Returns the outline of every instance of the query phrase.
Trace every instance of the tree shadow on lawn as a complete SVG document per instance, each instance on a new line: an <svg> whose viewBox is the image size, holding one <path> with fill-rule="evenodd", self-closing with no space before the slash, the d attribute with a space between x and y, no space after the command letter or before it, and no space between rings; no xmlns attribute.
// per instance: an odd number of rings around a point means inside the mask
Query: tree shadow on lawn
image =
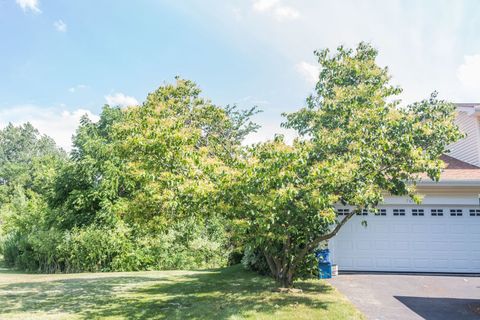
<svg viewBox="0 0 480 320"><path fill-rule="evenodd" d="M129 276L99 278L59 280L44 282L16 283L0 286L0 316L9 314L43 312L51 314L62 313L75 314L86 319L108 317L114 317L132 319L226 319L234 315L241 316L253 312L272 314L279 309L289 309L294 310L299 306L327 309L330 302L321 300L318 293L327 293L331 288L322 282L317 281L299 282L298 286L304 293L290 294L270 292L274 285L272 280L234 267L212 272L203 272L187 275L169 276L164 278Z"/></svg>

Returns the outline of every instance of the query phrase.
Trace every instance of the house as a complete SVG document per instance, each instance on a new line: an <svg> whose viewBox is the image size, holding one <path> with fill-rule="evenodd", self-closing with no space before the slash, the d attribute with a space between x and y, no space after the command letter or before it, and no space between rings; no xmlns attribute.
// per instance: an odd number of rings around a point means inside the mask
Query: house
<svg viewBox="0 0 480 320"><path fill-rule="evenodd" d="M456 122L461 130L466 133L467 137L450 146L450 153L441 157L446 166L441 175L440 181L436 182L426 179L418 182L418 191L425 197L419 206L407 197L387 196L374 215L365 211L360 215L354 216L329 243L334 263L338 264L340 270L363 271L430 272L480 273L480 104L457 104L457 115ZM346 207L337 207L339 215L347 214L352 208Z"/></svg>

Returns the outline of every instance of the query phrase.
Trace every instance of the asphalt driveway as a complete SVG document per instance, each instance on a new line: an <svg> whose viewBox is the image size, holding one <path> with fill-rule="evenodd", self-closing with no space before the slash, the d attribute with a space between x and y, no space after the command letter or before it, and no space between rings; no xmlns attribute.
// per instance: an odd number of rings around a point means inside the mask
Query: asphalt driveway
<svg viewBox="0 0 480 320"><path fill-rule="evenodd" d="M328 281L341 292L371 320L393 320L397 319L408 320L412 319L443 320L460 319L465 320L480 319L480 277L472 276L416 275L382 274L343 274Z"/></svg>

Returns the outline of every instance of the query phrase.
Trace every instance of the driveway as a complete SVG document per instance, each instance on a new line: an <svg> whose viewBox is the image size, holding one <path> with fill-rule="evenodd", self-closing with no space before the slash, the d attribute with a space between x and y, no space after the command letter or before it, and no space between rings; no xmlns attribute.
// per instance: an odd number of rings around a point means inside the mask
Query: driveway
<svg viewBox="0 0 480 320"><path fill-rule="evenodd" d="M382 274L343 274L328 281L350 300L361 311L371 320L393 320L397 319L408 320L412 319L441 320L463 319L461 320L480 319L480 277L470 276L416 275Z"/></svg>

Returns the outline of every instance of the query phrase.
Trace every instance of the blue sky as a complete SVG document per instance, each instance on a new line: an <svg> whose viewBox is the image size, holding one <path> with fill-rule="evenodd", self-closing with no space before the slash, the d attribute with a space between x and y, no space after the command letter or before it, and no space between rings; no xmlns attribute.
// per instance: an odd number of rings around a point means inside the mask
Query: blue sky
<svg viewBox="0 0 480 320"><path fill-rule="evenodd" d="M404 101L410 102L427 97L433 90L438 90L441 97L456 102L480 102L480 1L360 1L268 0L218 1L208 0L174 1L148 0L126 1L92 1L0 0L0 128L10 121L16 123L30 121L43 132L52 136L66 149L70 149L70 139L81 115L86 113L95 119L105 103L126 105L143 101L147 93L178 75L196 81L213 102L222 105L235 103L243 107L257 105L265 111L255 119L264 127L258 133L249 137L249 142L264 140L279 132L282 112L295 110L303 105L305 98L312 90L317 71L313 50L327 47L334 48L341 44L353 46L360 41L369 41L380 50L379 63L390 67L394 82L404 87Z"/></svg>

